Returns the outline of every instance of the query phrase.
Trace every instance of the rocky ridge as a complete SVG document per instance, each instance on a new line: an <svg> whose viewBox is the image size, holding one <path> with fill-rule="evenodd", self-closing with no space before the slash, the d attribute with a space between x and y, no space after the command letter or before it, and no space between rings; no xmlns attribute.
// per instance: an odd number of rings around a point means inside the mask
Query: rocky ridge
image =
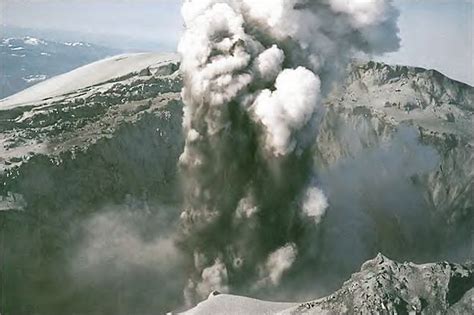
<svg viewBox="0 0 474 315"><path fill-rule="evenodd" d="M444 262L419 265L411 263L397 263L380 254L376 258L368 261L362 265L360 272L354 274L343 285L341 289L326 297L315 301L305 303L284 312L286 314L467 314L473 310L474 300L474 268L472 264L461 265Z"/></svg>

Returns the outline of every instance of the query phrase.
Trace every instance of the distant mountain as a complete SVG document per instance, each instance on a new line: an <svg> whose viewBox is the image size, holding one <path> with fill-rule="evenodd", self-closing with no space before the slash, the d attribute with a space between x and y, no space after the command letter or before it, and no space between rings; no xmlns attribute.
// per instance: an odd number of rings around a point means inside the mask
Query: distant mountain
<svg viewBox="0 0 474 315"><path fill-rule="evenodd" d="M45 39L52 41L61 43L66 42L86 42L95 45L113 48L119 50L124 53L149 52L149 51L168 52L176 50L176 43L161 42L158 37L154 40L145 40L128 36L87 32L72 31L52 29L43 29L19 27L15 27L6 25L0 31L1 36L5 38L11 37L18 38L28 37L27 36Z"/></svg>
<svg viewBox="0 0 474 315"><path fill-rule="evenodd" d="M13 94L56 75L67 72L78 67L111 55L115 55L121 51L84 42L59 42L41 39L29 36L24 37L7 37L0 38L0 99Z"/></svg>

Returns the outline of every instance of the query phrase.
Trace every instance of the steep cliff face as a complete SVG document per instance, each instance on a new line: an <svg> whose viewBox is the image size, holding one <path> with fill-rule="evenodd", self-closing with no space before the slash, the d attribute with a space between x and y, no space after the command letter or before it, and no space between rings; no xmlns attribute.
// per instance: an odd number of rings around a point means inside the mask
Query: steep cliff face
<svg viewBox="0 0 474 315"><path fill-rule="evenodd" d="M474 89L468 85L451 80L436 71L370 62L365 64L354 64L346 81L326 101L327 112L322 122L315 149L316 163L323 183L329 192L334 192L339 213L342 209L358 221L367 219L353 213L358 212L366 214L374 224L362 225L377 230L376 236L379 240L378 248L397 257L416 259L424 256L433 258L440 249L451 254L441 254L440 259L454 255L458 258L472 258L473 252L458 244L469 238L474 220L474 154L473 145L474 123ZM412 228L408 222L416 224Z"/></svg>
<svg viewBox="0 0 474 315"><path fill-rule="evenodd" d="M144 254L137 250L128 255L126 269L116 263L123 258L120 242L104 246L114 248L94 271L83 275L90 261L79 254L104 217L109 220L110 209L123 214L139 228L132 230L147 244L176 228L181 200L177 162L183 147L179 60L174 56L138 54L109 59L79 73L70 73L54 84L41 83L52 90L38 98L29 90L0 102L0 221L2 228L2 314L54 314L77 313L152 314L159 310L169 310L181 305L184 278L177 273L164 291L162 284L169 279L170 269L143 263ZM297 267L313 269L310 273L326 294L332 292L365 261L380 252L395 259L422 262L450 259L461 262L473 257L470 238L474 216L473 88L447 78L436 72L415 68L392 66L371 62L355 64L344 84L326 99L326 114L322 119L314 150L316 168L321 186L328 197L330 205L317 239L309 243L320 254L316 265ZM420 310L426 313L472 309L472 267L447 264L422 265L398 264L380 256L365 265L363 269L330 298L295 307L292 312L317 312L323 310L356 311L376 307L383 313L400 313ZM161 256L163 246L146 246L145 251L149 257ZM115 236L118 229L106 226L104 234ZM92 75L91 84L87 84L87 75ZM143 292L155 299L145 299Z"/></svg>

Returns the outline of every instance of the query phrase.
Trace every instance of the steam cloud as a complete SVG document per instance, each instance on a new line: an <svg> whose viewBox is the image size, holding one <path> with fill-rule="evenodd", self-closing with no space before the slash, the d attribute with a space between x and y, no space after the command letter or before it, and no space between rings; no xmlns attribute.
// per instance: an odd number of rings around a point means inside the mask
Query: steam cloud
<svg viewBox="0 0 474 315"><path fill-rule="evenodd" d="M306 236L318 233L318 225L324 218L328 203L324 194L317 186L317 177L312 170L313 165L311 147L317 134L318 124L323 113L321 101L349 60L356 53L380 54L399 48L396 24L397 13L389 0L313 0L186 0L182 9L186 30L178 48L182 58L184 115L185 149L179 160L184 180L185 204L181 217L181 245L192 261L192 268L185 294L188 304L206 296L214 289L238 292L248 287L277 286L296 262L306 256L304 244Z"/></svg>

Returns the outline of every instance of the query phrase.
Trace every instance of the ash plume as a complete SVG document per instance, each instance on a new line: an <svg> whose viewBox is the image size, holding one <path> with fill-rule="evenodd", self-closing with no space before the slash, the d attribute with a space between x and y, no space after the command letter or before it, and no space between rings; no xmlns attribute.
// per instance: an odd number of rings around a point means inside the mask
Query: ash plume
<svg viewBox="0 0 474 315"><path fill-rule="evenodd" d="M181 246L190 259L189 283L184 293L189 304L206 296L214 289L235 292L277 286L298 259L308 259L303 244L308 236L317 235L320 224L324 219L328 203L323 191L318 188L318 178L314 172L311 147L317 134L318 125L323 113L321 102L353 55L358 53L379 54L397 49L399 45L396 23L398 14L389 0L357 1L331 0L186 0L182 9L186 30L178 48L182 57L184 116L183 126L186 138L185 148L180 158L185 198L181 219Z"/></svg>

